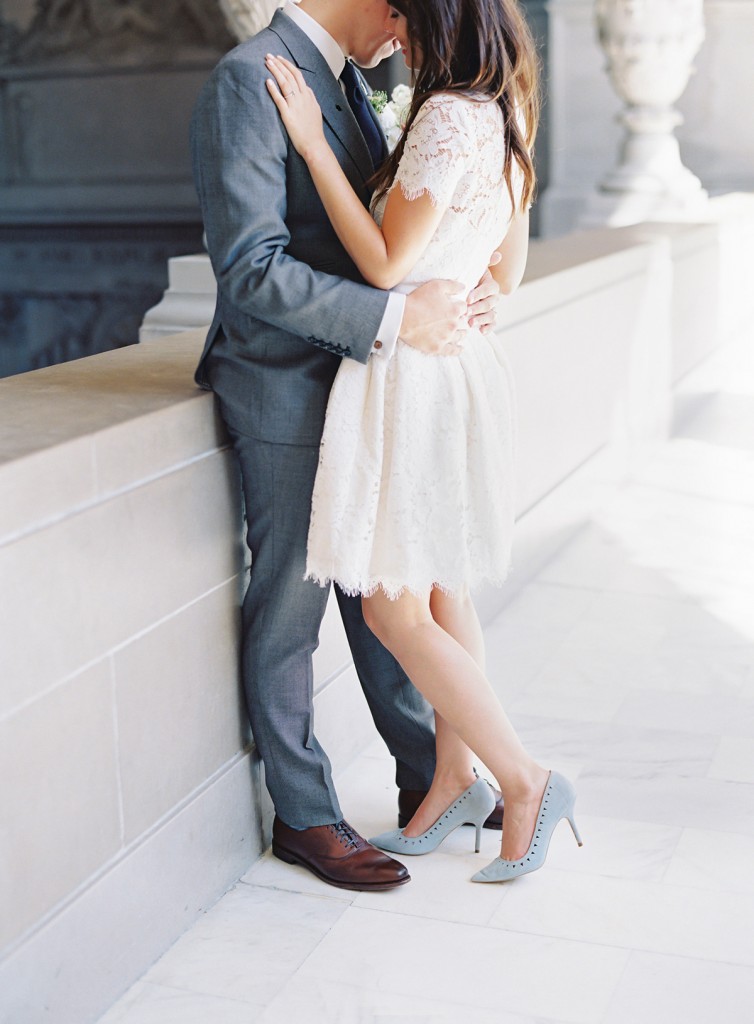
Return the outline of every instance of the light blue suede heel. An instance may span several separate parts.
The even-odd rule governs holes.
[[[384,851],[408,855],[422,855],[433,851],[456,828],[467,823],[475,825],[476,831],[475,852],[479,852],[483,825],[496,806],[496,798],[490,785],[483,779],[477,779],[443,814],[427,831],[417,837],[406,837],[400,829],[391,830],[368,840],[371,844]]]
[[[512,861],[498,857],[472,877],[472,881],[485,883],[504,882],[538,869],[544,864],[550,841],[555,828],[561,819],[566,818],[570,824],[578,845],[583,845],[572,814],[575,802],[575,790],[568,779],[556,772],[551,771],[541,802],[532,840],[528,850],[520,860]]]

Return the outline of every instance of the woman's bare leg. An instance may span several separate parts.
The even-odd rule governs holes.
[[[485,649],[482,629],[472,600],[466,588],[456,596],[450,596],[435,588],[430,595],[429,602],[431,615],[435,622],[460,644],[474,660],[481,671],[485,672]]]
[[[382,591],[363,599],[365,619],[372,630],[397,659],[416,686],[452,730],[494,772],[507,806],[501,856],[512,860],[524,855],[530,843],[548,774],[526,752],[483,672],[472,655],[433,618],[429,595],[420,598],[407,592],[392,602]]]
[[[403,831],[406,836],[418,836],[430,828],[444,812],[475,780],[473,751],[463,742],[439,713],[435,711],[436,743],[436,767],[431,787],[415,814]],[[485,657],[483,636],[474,607],[467,592],[457,598],[449,598],[434,588],[429,597],[430,612],[434,621],[459,643],[483,671]]]
[[[408,836],[419,836],[430,828],[459,796],[477,780],[474,771],[474,755],[470,748],[461,740],[439,713],[435,712],[436,750],[436,766],[430,789],[414,815],[402,832]]]

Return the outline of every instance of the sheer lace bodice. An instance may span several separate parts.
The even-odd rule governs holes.
[[[392,189],[399,188],[409,200],[427,192],[435,204],[448,205],[440,224],[422,256],[399,290],[407,291],[429,280],[443,278],[462,281],[470,290],[477,284],[488,264],[491,254],[506,234],[512,211],[511,201],[503,173],[505,146],[502,110],[498,104],[456,94],[444,93],[432,97],[425,102],[411,128]],[[378,202],[373,213],[380,224],[389,193]],[[514,176],[514,195],[520,196],[520,174]]]

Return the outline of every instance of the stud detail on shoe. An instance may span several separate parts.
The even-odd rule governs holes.
[[[496,798],[490,785],[484,779],[477,779],[443,814],[428,830],[416,837],[406,837],[400,829],[388,831],[368,840],[371,844],[387,852],[400,853],[407,855],[422,855],[433,851],[456,828],[467,823],[473,824],[476,829],[475,851],[479,852],[481,840],[481,831],[485,821],[496,805]]]
[[[564,818],[568,820],[577,842],[580,847],[582,842],[574,820],[575,790],[568,779],[556,772],[551,772],[543,795],[531,844],[521,860],[511,861],[498,857],[472,877],[472,881],[485,883],[504,882],[541,868],[545,861],[551,837],[559,821]]]

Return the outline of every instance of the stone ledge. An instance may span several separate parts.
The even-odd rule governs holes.
[[[131,346],[0,380],[0,397],[5,421],[0,446],[0,473],[8,462],[123,424],[128,424],[145,415],[158,412],[186,401],[198,401],[209,396],[194,385],[193,374],[203,342],[204,331],[198,329],[167,339],[158,347]]]
[[[198,457],[216,452],[226,439],[210,393],[197,389],[192,377],[203,343],[204,331],[196,330],[164,340],[159,346],[130,347],[0,380],[0,406],[3,410],[4,427],[0,441],[0,490],[5,496],[0,506],[0,544],[138,483],[177,468]]]

